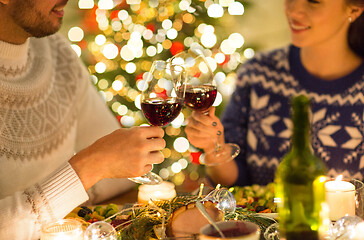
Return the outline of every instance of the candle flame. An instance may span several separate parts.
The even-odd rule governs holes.
[[[339,175],[335,180],[336,181],[342,181],[343,177],[343,175]]]
[[[319,179],[320,184],[321,183],[326,182],[326,177],[324,176],[320,176]]]

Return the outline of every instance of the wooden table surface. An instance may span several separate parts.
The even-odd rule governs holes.
[[[135,188],[132,189],[122,194],[108,200],[101,203],[106,205],[112,203],[119,205],[123,205],[127,203],[136,203],[137,201],[138,190]]]

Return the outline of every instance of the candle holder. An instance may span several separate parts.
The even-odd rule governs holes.
[[[175,185],[170,182],[164,181],[160,184],[156,185],[150,185],[144,184],[139,186],[138,190],[138,202],[143,204],[147,204],[150,202],[148,201],[157,200],[170,200],[176,197]]]
[[[340,176],[336,179],[330,179],[325,183],[326,191],[326,201],[330,210],[329,211],[329,217],[331,221],[336,221],[342,217],[347,215],[352,216],[356,215],[362,218],[364,217],[364,184],[360,180],[354,179],[342,179],[342,176]]]
[[[82,226],[81,222],[73,219],[61,219],[63,220],[59,220],[52,222],[47,223],[43,225],[42,224],[41,233],[41,240],[82,240],[83,238],[83,233]]]
[[[361,217],[363,220],[364,218],[364,184],[362,181],[355,179],[351,179],[350,181],[355,187],[355,215]]]

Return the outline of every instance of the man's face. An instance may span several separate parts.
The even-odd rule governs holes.
[[[10,0],[8,6],[8,14],[12,21],[18,26],[30,35],[34,37],[44,37],[55,33],[60,29],[64,12],[63,10],[68,0]]]

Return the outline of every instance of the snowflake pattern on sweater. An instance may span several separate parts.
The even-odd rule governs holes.
[[[293,96],[300,94],[306,94],[311,100],[312,115],[311,122],[311,138],[313,151],[319,157],[325,161],[328,170],[327,175],[332,176],[342,175],[347,178],[363,179],[364,173],[364,144],[363,140],[364,130],[364,97],[363,93],[364,85],[364,63],[348,75],[335,80],[325,81],[309,74],[300,61],[299,48],[290,46],[265,53],[258,54],[239,69],[236,88],[224,113],[222,119],[225,129],[226,142],[234,142],[239,144],[242,150],[236,159],[239,169],[239,177],[235,185],[266,184],[274,180],[275,171],[281,159],[289,150],[292,125],[290,111],[290,102]]]

